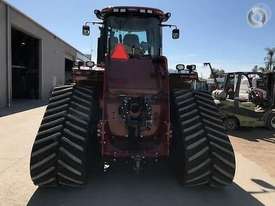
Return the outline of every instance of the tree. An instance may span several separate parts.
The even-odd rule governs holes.
[[[216,78],[220,78],[224,76],[225,72],[223,69],[217,69],[213,68],[213,73],[215,74]],[[211,72],[210,77],[210,78],[214,78],[213,74]]]
[[[259,71],[262,72],[268,71],[267,70],[267,69],[263,67],[259,67]]]
[[[259,70],[258,65],[256,65],[252,68],[252,72],[258,72]]]
[[[252,68],[252,72],[265,72],[267,69],[261,66],[256,65]]]
[[[273,59],[275,52],[275,48],[266,48],[267,54],[266,58],[265,56],[266,66],[267,70],[272,70],[274,71],[275,64],[275,60],[273,60]]]

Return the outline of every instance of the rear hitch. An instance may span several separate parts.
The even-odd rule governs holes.
[[[138,153],[137,155],[133,155],[132,158],[134,160],[135,164],[133,168],[136,173],[136,174],[140,174],[140,172],[142,169],[142,163],[143,159]]]

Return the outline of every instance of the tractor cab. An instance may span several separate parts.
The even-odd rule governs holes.
[[[175,25],[170,25],[162,24],[170,18],[171,14],[157,9],[141,7],[125,7],[109,7],[102,10],[95,10],[94,13],[101,22],[86,22],[83,28],[83,35],[90,35],[90,29],[89,24],[99,24],[100,34],[98,41],[98,52],[97,64],[102,66],[106,70],[105,77],[108,83],[105,88],[112,94],[137,95],[141,95],[145,94],[156,95],[164,91],[168,92],[168,79],[167,58],[162,56],[162,27],[174,27],[172,34],[173,39],[179,39],[179,31]]]
[[[158,9],[139,7],[110,7],[102,10],[95,10],[94,13],[101,22],[86,22],[83,28],[83,35],[90,35],[90,30],[89,23],[96,24],[100,24],[100,36],[98,39],[98,64],[106,62],[106,56],[110,59],[119,60],[126,60],[134,58],[152,58],[162,56],[162,27],[175,27],[172,33],[173,39],[179,39],[179,31],[175,25],[165,25],[161,23],[168,21],[171,15],[170,13],[165,13]]]

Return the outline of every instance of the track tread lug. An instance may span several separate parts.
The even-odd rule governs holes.
[[[34,184],[42,187],[66,185],[75,187],[84,184],[87,176],[88,146],[90,143],[90,138],[96,138],[95,134],[96,126],[96,104],[93,98],[94,93],[92,88],[85,87],[81,87],[74,85],[67,85],[63,86],[60,86],[54,89],[49,100],[49,104],[47,108],[33,146],[31,157],[30,172]]]
[[[235,170],[235,158],[232,146],[226,133],[225,128],[221,119],[219,110],[215,104],[211,95],[207,93],[195,91],[178,90],[172,93],[174,101],[175,123],[173,134],[177,134],[177,144],[181,145],[181,147],[177,146],[174,148],[181,151],[175,152],[178,169],[178,174],[181,181],[188,186],[206,185],[215,186],[225,186],[229,184],[233,181]]]

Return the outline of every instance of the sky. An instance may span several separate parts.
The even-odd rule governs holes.
[[[85,20],[93,21],[97,20],[93,13],[94,9],[101,9],[108,6],[145,6],[159,8],[167,12],[171,12],[172,15],[168,23],[176,24],[181,32],[181,37],[177,40],[171,39],[171,29],[164,27],[163,40],[163,54],[168,57],[169,68],[174,69],[176,64],[197,64],[199,75],[205,78],[209,76],[209,69],[202,66],[203,62],[211,62],[217,68],[221,68],[227,71],[250,71],[256,65],[263,65],[266,53],[265,48],[270,47],[275,47],[275,1],[271,0],[231,0],[229,1],[221,0],[116,0],[15,0],[6,0],[11,4],[73,46],[84,53],[91,53],[95,61],[96,59],[97,38],[99,34],[97,26],[93,26],[91,32],[91,37],[84,37],[81,33],[82,25]],[[252,28],[247,21],[247,15],[250,9],[259,3],[261,3],[268,7],[273,15],[267,24],[261,28]]]

